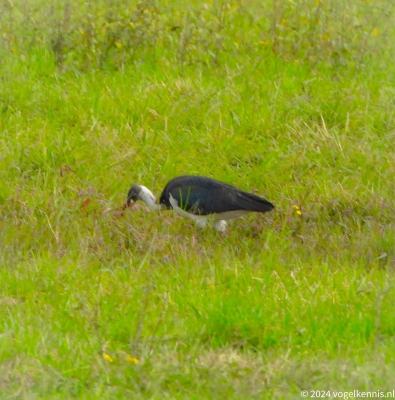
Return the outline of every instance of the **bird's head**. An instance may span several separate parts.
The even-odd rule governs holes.
[[[144,186],[138,185],[133,185],[129,190],[127,197],[126,203],[125,204],[125,208],[129,207],[135,202],[139,200],[141,200],[147,204],[147,206],[154,210],[158,208],[158,206],[156,203],[156,199],[152,192]]]
[[[141,199],[141,196],[142,190],[141,186],[133,184],[129,191],[128,190],[127,200],[125,204],[125,207],[130,207],[130,205],[137,201]]]

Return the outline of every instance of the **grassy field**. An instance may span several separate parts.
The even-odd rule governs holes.
[[[78,1],[4,0],[0,7],[0,399],[298,399],[302,390],[349,391],[389,391],[395,389],[395,204],[395,95],[395,7],[388,1],[345,0],[251,1]],[[227,234],[197,228],[172,212],[151,213],[142,203],[122,214],[121,207],[132,182],[145,185],[158,195],[168,180],[180,174],[199,174],[219,179],[265,197],[276,205],[276,211],[263,215],[250,215],[231,223]]]

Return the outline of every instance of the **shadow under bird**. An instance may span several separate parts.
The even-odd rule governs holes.
[[[213,228],[219,232],[225,232],[227,225],[226,220],[237,218],[251,212],[268,212],[274,209],[274,205],[266,199],[251,193],[246,192],[220,181],[201,176],[179,176],[169,181],[163,191],[158,204],[155,197],[149,189],[141,185],[133,185],[129,190],[125,207],[129,207],[134,202],[141,200],[152,210],[165,210],[172,209],[180,215],[192,219],[198,227],[204,228],[209,222],[213,222]]]

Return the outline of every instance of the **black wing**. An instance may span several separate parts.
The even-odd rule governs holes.
[[[275,208],[272,203],[265,199],[251,193],[245,192],[227,184],[210,178],[198,176],[180,176],[169,181],[162,193],[160,199],[160,203],[165,205],[168,209],[172,207],[169,201],[169,195],[176,199],[180,207],[185,210],[194,214],[205,215],[230,211],[241,210],[260,212],[268,212]]]

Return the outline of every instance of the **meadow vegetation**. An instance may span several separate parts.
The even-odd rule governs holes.
[[[37,399],[227,399],[300,398],[300,390],[395,390],[395,206],[395,53],[395,19],[393,2],[378,0],[153,1],[1,0],[0,11],[0,398]],[[198,230],[192,223],[170,212],[152,213],[142,203],[123,213],[121,207],[132,182],[145,185],[158,195],[168,180],[180,174],[198,174],[213,177],[268,198],[277,208],[267,215],[250,215],[233,222],[224,236],[212,230]]]

